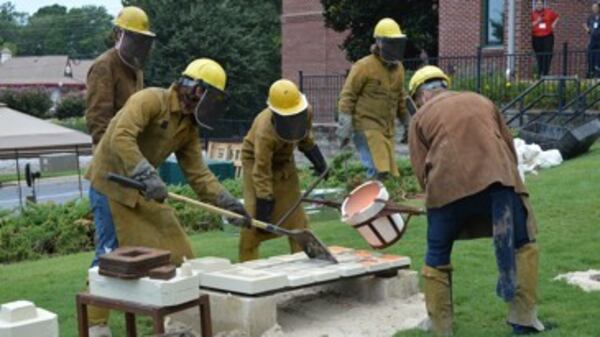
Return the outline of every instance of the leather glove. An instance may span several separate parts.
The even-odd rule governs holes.
[[[268,223],[272,223],[272,213],[274,209],[275,201],[271,199],[256,198],[256,219]]]
[[[239,227],[247,228],[251,228],[251,217],[246,211],[243,205],[227,191],[223,190],[217,197],[216,202],[216,206],[233,212],[244,216],[244,218],[228,218],[227,221],[232,224]]]
[[[146,200],[154,200],[159,202],[163,202],[167,198],[168,194],[167,186],[165,184],[160,178],[157,172],[153,166],[145,159],[142,159],[136,166],[133,171],[132,178],[139,181],[145,185],[145,188],[142,192]]]
[[[327,169],[327,164],[321,152],[319,147],[315,144],[310,150],[303,152],[307,159],[312,163],[313,167],[314,174],[318,176],[322,175]]]
[[[336,134],[340,143],[340,148],[344,148],[349,144],[352,133],[352,120],[351,116],[345,113],[339,112],[338,115],[338,127],[336,131]]]

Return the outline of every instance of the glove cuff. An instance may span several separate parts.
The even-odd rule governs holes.
[[[134,169],[131,174],[131,177],[137,180],[145,180],[152,176],[157,175],[157,173],[155,169],[146,159],[141,159],[136,165]]]
[[[256,214],[255,218],[262,221],[270,222],[271,220],[271,215],[274,209],[275,201],[276,200],[270,199],[257,198],[256,201]]]
[[[320,148],[316,145],[309,150],[304,152],[303,152],[307,159],[311,162],[315,169],[319,174],[324,172],[327,168],[327,164],[323,155],[320,150]]]

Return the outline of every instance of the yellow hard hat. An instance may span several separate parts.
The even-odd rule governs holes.
[[[308,103],[304,94],[302,94],[294,83],[284,78],[273,83],[270,88],[267,103],[270,110],[282,116],[289,116],[297,114],[307,109]]]
[[[411,97],[414,96],[420,87],[420,86],[429,81],[434,79],[438,79],[446,81],[450,86],[451,82],[449,77],[439,68],[435,66],[428,65],[423,67],[414,73],[409,83],[409,94]]]
[[[189,77],[196,80],[200,80],[224,92],[226,86],[227,76],[225,71],[219,63],[211,59],[205,58],[201,58],[193,61],[189,64],[183,72],[182,75]]]
[[[384,18],[379,21],[375,27],[373,37],[376,38],[401,38],[407,35],[403,34],[400,27],[396,21],[390,18]]]
[[[141,8],[134,6],[127,6],[129,7],[124,7],[113,21],[114,25],[123,29],[126,30],[154,37],[156,35],[149,30],[150,26],[149,20],[147,15]]]

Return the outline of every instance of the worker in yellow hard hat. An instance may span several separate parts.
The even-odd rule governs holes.
[[[545,326],[537,319],[536,303],[538,276],[538,248],[536,243],[537,225],[528,197],[528,193],[520,177],[517,167],[517,158],[511,134],[498,109],[490,100],[476,93],[449,91],[451,80],[442,70],[434,66],[426,66],[416,72],[409,82],[409,91],[418,109],[412,119],[409,134],[409,151],[414,172],[426,195],[428,225],[427,236],[427,249],[423,271],[425,300],[432,330],[439,336],[450,336],[452,332],[453,316],[451,251],[455,240],[492,237],[499,274],[496,290],[498,296],[508,304],[508,321],[515,334],[527,334],[543,331]]]
[[[251,128],[243,141],[242,152],[244,203],[247,211],[256,219],[270,223],[277,222],[294,204],[300,196],[300,186],[293,152],[297,147],[312,164],[316,174],[321,175],[327,170],[327,164],[319,148],[314,141],[311,131],[312,119],[312,111],[305,97],[292,81],[281,79],[271,85],[266,108],[256,116]],[[259,258],[259,246],[262,241],[276,238],[276,235],[254,228],[242,229],[239,248],[239,255],[241,262]],[[280,225],[291,230],[306,228],[308,224],[306,215],[300,206]],[[291,239],[290,242],[291,252],[297,252],[303,249]]]
[[[170,88],[147,88],[133,95],[111,121],[106,132],[97,147],[86,175],[96,193],[108,199],[108,208],[94,221],[109,221],[115,225],[118,246],[143,246],[171,251],[171,263],[180,264],[184,258],[193,258],[194,254],[184,231],[176,217],[173,209],[163,203],[167,196],[167,188],[156,170],[170,154],[174,153],[188,183],[201,200],[248,217],[243,205],[222,186],[203,162],[198,130],[198,126],[210,128],[225,108],[226,96],[225,90],[227,77],[223,68],[215,61],[208,59],[197,59],[189,64],[180,77]],[[107,174],[111,172],[138,180],[146,187],[142,192],[122,186],[106,179]],[[235,224],[246,227],[247,221],[231,220]]]
[[[371,49],[371,55],[365,57],[354,63],[342,89],[338,105],[338,128],[337,133],[342,147],[349,143],[351,136],[359,153],[361,162],[366,169],[368,178],[375,177],[384,179],[390,176],[399,176],[394,154],[395,150],[395,119],[399,118],[406,127],[408,123],[404,100],[404,69],[401,63],[407,39],[396,22],[389,18],[384,18],[377,23],[374,30],[375,43]]]
[[[95,60],[87,75],[87,82],[86,98],[87,108],[85,114],[87,128],[91,135],[94,148],[99,144],[111,120],[124,105],[131,95],[143,88],[143,64],[149,52],[155,35],[149,29],[149,19],[145,12],[138,7],[130,6],[122,9],[114,21],[115,46],[106,51]],[[95,233],[95,255],[92,262],[92,266],[97,266],[100,256],[115,249],[118,245],[114,225],[111,220],[102,215],[108,212],[109,207],[107,198],[97,192],[94,188],[90,188],[89,193],[90,203],[96,220]],[[108,317],[108,311],[90,305],[89,316],[91,325],[90,332],[91,337],[99,337],[110,336],[110,332],[106,324]]]

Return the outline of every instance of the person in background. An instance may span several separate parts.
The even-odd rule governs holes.
[[[338,128],[336,132],[342,148],[346,146],[352,138],[359,153],[359,157],[369,179],[374,178],[385,180],[391,177],[399,177],[399,172],[395,160],[395,121],[397,117],[404,126],[408,126],[409,117],[406,112],[404,82],[404,69],[402,62],[407,39],[397,22],[390,18],[383,18],[375,26],[373,35],[375,42],[371,49],[371,54],[355,62],[352,67],[341,92],[338,104]]]
[[[532,41],[533,49],[535,53],[538,67],[538,73],[539,77],[548,75],[551,65],[554,47],[554,31],[559,20],[559,15],[548,7],[546,7],[544,1],[540,0],[536,0],[534,9],[531,15],[532,27]]]
[[[600,71],[600,4],[597,2],[592,5],[592,14],[588,18],[586,22],[583,26],[589,36],[588,53],[588,78],[593,78],[597,77]]]

